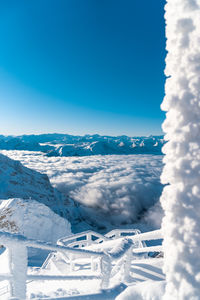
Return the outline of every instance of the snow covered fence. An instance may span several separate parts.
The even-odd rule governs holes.
[[[123,236],[132,235],[140,234],[141,233],[140,230],[136,229],[115,229],[105,234],[105,237],[114,239],[119,238]]]
[[[127,282],[130,277],[130,268],[132,260],[138,259],[135,254],[143,253],[143,254],[151,252],[159,252],[163,251],[162,246],[156,246],[146,247],[145,241],[154,240],[159,240],[163,238],[162,231],[160,230],[156,230],[151,232],[143,233],[136,229],[115,229],[103,235],[102,235],[93,231],[87,231],[66,237],[62,238],[58,240],[58,244],[65,246],[76,247],[81,248],[90,246],[89,249],[98,249],[104,250],[110,247],[107,244],[115,246],[115,243],[110,244],[112,240],[117,240],[117,247],[115,247],[110,251],[106,253],[110,255],[112,262],[112,269],[110,273],[110,278],[114,277],[117,273],[121,273],[122,282]],[[44,265],[44,268],[48,263],[48,258]],[[73,266],[75,266],[75,261],[73,261]],[[98,243],[100,247],[96,247]],[[49,256],[49,261],[51,258]]]
[[[133,254],[145,253],[154,252],[162,252],[163,250],[162,245],[156,246],[146,247],[145,241],[159,240],[164,238],[161,230],[157,230],[150,232],[145,233],[141,233],[139,229],[115,229],[103,235],[92,231],[87,231],[76,234],[66,237],[59,239],[57,243],[60,245],[65,246],[80,248],[90,246],[94,244],[101,244],[107,241],[119,239],[121,240],[121,245],[122,249],[126,249],[123,245],[124,241],[123,237],[128,237],[129,243],[131,240],[132,247],[128,254],[126,254],[126,259],[124,256],[121,261],[117,261],[111,273],[111,278],[115,275],[120,266],[126,261],[130,261],[134,258]],[[112,260],[118,260],[113,255],[112,256]],[[48,258],[46,263],[44,264],[48,264]],[[111,253],[108,254],[111,255]],[[119,252],[118,255],[119,257]]]
[[[140,253],[158,251],[162,251],[162,246],[145,247],[141,244],[137,244],[143,247],[135,248],[135,243],[150,240],[154,240],[162,238],[161,230],[140,234],[136,234],[127,238],[120,238],[120,246],[112,248],[109,252],[101,251],[93,251],[84,249],[74,248],[37,241],[31,240],[19,235],[12,234],[4,232],[0,232],[0,243],[9,249],[9,262],[10,274],[0,274],[0,280],[8,280],[10,284],[10,297],[21,300],[26,299],[26,280],[76,280],[101,279],[101,287],[104,289],[108,288],[110,279],[112,277],[120,270],[121,276],[121,281],[125,282],[129,281],[130,277],[131,262],[133,258],[133,253]],[[100,257],[100,274],[82,275],[46,275],[48,274],[40,275],[27,275],[27,247],[31,247],[58,252],[76,257],[88,257],[92,261],[93,257]],[[92,242],[91,232],[87,232],[86,236],[89,236],[89,242]],[[92,234],[101,240],[102,240],[102,236],[93,232]],[[80,237],[85,236],[85,232],[77,235]],[[112,240],[107,237],[104,241]],[[115,236],[119,236],[118,232]]]
[[[128,237],[133,240],[131,241],[142,241],[140,242],[145,241],[156,240],[163,239],[163,234],[161,229],[157,230],[156,230],[149,232],[141,233],[137,235],[132,236]]]
[[[26,281],[31,279],[32,280],[72,280],[77,279],[81,280],[90,279],[95,279],[97,278],[102,279],[102,287],[105,288],[109,285],[109,277],[108,273],[110,261],[110,257],[104,253],[80,249],[75,249],[43,242],[26,239],[25,237],[18,235],[12,234],[5,232],[0,232],[0,243],[9,249],[9,264],[10,274],[0,274],[0,280],[8,280],[10,284],[10,297],[16,299],[22,300],[26,299]],[[53,251],[59,251],[63,253],[72,254],[76,254],[81,253],[82,257],[87,257],[96,256],[101,258],[102,269],[100,274],[97,276],[93,275],[81,276],[65,276],[27,275],[27,247],[31,247],[36,248]]]
[[[79,233],[75,234],[65,237],[62,238],[57,241],[57,244],[63,246],[78,247],[78,248],[86,246],[89,246],[95,242],[98,243],[108,240],[109,240],[109,238],[99,233],[94,232],[94,231],[89,230]]]
[[[154,231],[141,234],[140,230],[136,229],[115,229],[103,235],[101,234],[90,230],[72,235],[65,237],[62,238],[57,241],[57,244],[63,246],[67,246],[79,248],[92,245],[92,244],[97,243],[101,243],[105,241],[109,241],[111,239],[116,239],[129,236],[128,237],[134,242],[138,242],[138,243],[137,247],[141,247],[147,246],[143,243],[144,241],[161,239],[163,238],[162,231],[160,230],[156,230]]]

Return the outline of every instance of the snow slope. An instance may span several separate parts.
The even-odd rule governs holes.
[[[67,208],[68,203],[70,205],[65,196],[64,196],[51,185],[47,175],[40,173],[36,171],[23,166],[19,161],[13,160],[9,158],[4,155],[0,154],[0,199],[19,198],[25,199],[29,199],[29,200],[33,199],[44,204],[48,206],[55,212],[66,217],[70,214]]]
[[[64,134],[44,134],[40,135],[24,135],[15,137],[13,136],[0,136],[0,150],[18,150],[41,151],[45,153],[49,156],[81,156],[96,155],[119,154],[161,154],[161,149],[164,143],[163,136],[137,137],[120,136],[114,137],[110,136],[90,135],[80,136],[76,136]]]
[[[1,200],[0,205],[0,231],[7,231],[13,233],[17,233],[23,235],[28,238],[55,243],[62,236],[71,234],[71,230],[69,222],[65,219],[56,214],[47,206],[32,199],[28,200],[17,198],[12,198],[14,199]]]
[[[0,230],[18,233],[25,235],[26,237],[33,238],[54,242],[65,233],[68,235],[71,231],[68,219],[71,215],[73,211],[73,201],[67,200],[65,196],[52,187],[47,176],[36,171],[25,167],[18,161],[9,158],[1,154],[0,155]],[[65,219],[60,217],[64,215]]]

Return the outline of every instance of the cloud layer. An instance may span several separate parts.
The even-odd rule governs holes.
[[[153,206],[158,200],[162,190],[162,186],[160,182],[160,176],[162,168],[162,156],[144,155],[129,155],[119,156],[115,155],[105,156],[75,157],[45,157],[42,153],[23,151],[1,151],[6,155],[19,160],[26,166],[48,175],[52,184],[61,191],[81,204],[79,208],[82,215],[91,223],[103,224],[107,222],[116,225],[136,222],[146,210]]]

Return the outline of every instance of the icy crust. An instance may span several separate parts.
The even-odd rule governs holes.
[[[14,199],[1,200],[0,205],[0,231],[4,231],[12,233],[17,233],[22,235],[28,238],[38,240],[49,242],[56,243],[59,238],[63,236],[71,234],[71,228],[69,222],[65,219],[54,213],[50,208],[45,205],[34,200],[31,201],[18,198],[12,198]]]
[[[168,112],[163,126],[168,142],[164,147],[163,151],[166,155],[164,159],[165,166],[161,178],[164,184],[171,184],[165,187],[161,198],[161,202],[165,212],[163,223],[165,258],[164,270],[166,274],[167,284],[166,289],[165,300],[172,299],[200,299],[200,253],[199,249],[200,241],[200,156],[200,37],[200,0],[168,0],[166,6],[166,28],[167,46],[168,54],[166,60],[166,68],[165,73],[168,77],[166,83],[166,95],[162,104],[162,109]]]
[[[11,136],[0,136],[0,150],[19,150],[40,151],[45,153],[49,156],[86,156],[95,155],[118,154],[161,154],[161,149],[164,143],[163,136],[136,137],[120,136],[115,137],[111,136],[90,135],[80,136],[76,136],[65,134],[44,134],[40,135],[24,135],[15,137]]]

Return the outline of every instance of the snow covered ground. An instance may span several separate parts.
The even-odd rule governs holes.
[[[107,299],[128,300],[160,300],[164,294],[165,282],[165,278],[162,272],[163,260],[161,259],[148,259],[146,260],[141,260],[133,262],[131,271],[132,281],[129,287],[125,285],[121,291],[116,292],[115,290],[119,287],[120,283],[120,275],[111,282],[110,290],[111,288],[113,292],[107,297],[101,294],[99,297],[93,296],[93,298],[88,297],[83,297],[84,300],[99,299],[103,300]],[[94,279],[88,281],[84,280],[56,281],[52,281],[50,286],[48,282],[30,282],[27,286],[27,291],[30,299],[38,298],[37,299],[75,296],[85,295],[89,294],[102,293],[101,286],[101,280]],[[84,269],[84,263],[80,261],[80,262]],[[86,270],[83,270],[82,273],[86,274]],[[88,270],[88,274],[92,274],[90,270]],[[119,293],[121,295],[116,298]],[[81,274],[80,270],[78,274]]]
[[[53,186],[70,198],[74,199],[77,207],[79,222],[74,225],[72,223],[72,232],[82,231],[91,228],[105,232],[117,226],[129,226],[134,223],[146,224],[146,228],[139,227],[143,230],[149,230],[159,228],[162,216],[162,211],[158,203],[159,198],[163,187],[160,182],[160,176],[162,168],[162,156],[154,155],[121,155],[74,157],[46,157],[42,152],[18,151],[4,151],[2,153],[13,159],[17,159],[24,165],[39,172],[44,173],[48,175]],[[80,222],[80,218],[86,220],[86,224]]]
[[[117,297],[116,296],[116,300],[161,300],[164,294],[165,290],[165,285],[166,285],[165,281],[156,281],[148,280],[146,281],[145,281],[129,287]]]
[[[11,199],[1,200],[0,205],[0,231],[8,231],[8,232],[20,234],[28,238],[49,242],[56,243],[58,239],[66,235],[67,236],[71,234],[71,227],[68,221],[56,214],[47,206],[32,199],[28,200],[17,198]],[[29,253],[29,264],[41,265],[47,253],[32,249]]]

